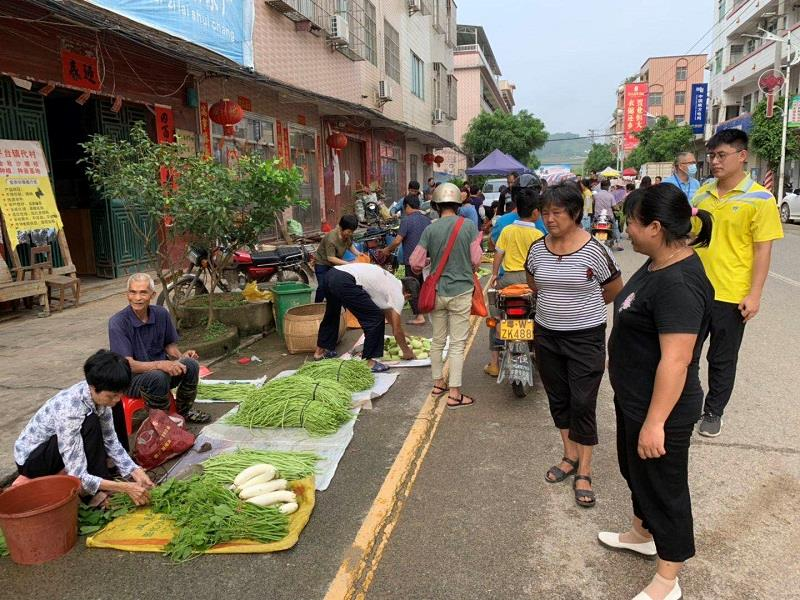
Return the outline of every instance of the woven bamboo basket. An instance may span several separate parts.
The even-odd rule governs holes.
[[[325,308],[325,303],[313,303],[292,307],[286,313],[284,319],[284,340],[290,354],[306,353],[315,351],[319,328],[324,316]],[[346,324],[343,314],[339,321],[338,341],[342,338],[346,330]]]

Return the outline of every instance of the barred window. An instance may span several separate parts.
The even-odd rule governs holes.
[[[385,19],[384,24],[384,37],[385,71],[387,76],[400,84],[400,52],[399,33]]]
[[[413,94],[421,99],[424,99],[425,86],[424,83],[424,62],[413,52],[411,52],[411,90]]]
[[[378,52],[377,43],[376,12],[375,6],[369,0],[365,0],[364,5],[365,53],[365,58],[374,65],[378,65],[377,50]]]

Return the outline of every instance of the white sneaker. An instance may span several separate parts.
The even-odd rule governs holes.
[[[682,592],[677,579],[676,580],[675,585],[668,595],[666,596],[664,600],[683,600]],[[633,598],[633,600],[653,600],[651,596],[643,591]]]
[[[607,547],[614,549],[628,550],[651,558],[655,558],[657,554],[657,550],[653,540],[641,543],[629,543],[620,541],[620,533],[606,532],[598,532],[598,539],[601,544]]]

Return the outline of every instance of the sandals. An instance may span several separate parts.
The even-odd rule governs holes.
[[[432,390],[430,394],[435,400],[440,398],[449,391],[449,387],[445,387],[443,388],[438,386],[434,384]]]
[[[314,356],[314,360],[317,361],[327,359],[337,358],[338,356],[337,352],[335,351],[329,350],[325,350],[322,356],[316,357],[318,356]]]
[[[575,499],[577,505],[586,508],[593,507],[596,503],[596,496],[594,490],[578,489],[576,486],[578,480],[584,480],[591,484],[592,480],[591,476],[585,475],[575,475],[573,482],[573,487]],[[589,500],[585,500],[585,498],[589,498]]]
[[[385,373],[385,372],[389,371],[389,367],[386,365],[376,360],[371,368],[372,373]]]
[[[474,404],[475,400],[469,396],[467,396],[462,393],[461,392],[458,399],[448,395],[448,399],[447,406],[448,409],[453,409],[472,406]],[[450,401],[457,401],[458,402],[450,404]],[[465,399],[470,400],[465,402]]]
[[[211,419],[211,415],[202,411],[195,409],[191,409],[186,412],[181,414],[188,422],[195,423],[208,423]]]
[[[557,465],[550,468],[545,475],[545,480],[549,483],[558,483],[563,481],[570,476],[576,474],[579,464],[578,460],[572,460],[565,456],[561,460],[574,468],[566,472]]]

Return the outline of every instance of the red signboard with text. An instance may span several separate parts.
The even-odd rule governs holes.
[[[61,51],[62,67],[62,77],[65,84],[88,90],[99,91],[102,85],[98,71],[98,58],[64,50]]]
[[[645,83],[633,83],[625,85],[624,108],[624,149],[627,151],[632,150],[638,146],[639,141],[635,134],[643,130],[647,125],[647,118],[649,86]]]
[[[174,116],[172,108],[156,104],[155,106],[156,128],[156,137],[158,143],[175,143],[175,138]]]
[[[209,116],[209,108],[207,102],[200,102],[200,130],[203,148],[203,154],[207,157],[212,155],[212,145],[211,128]]]

